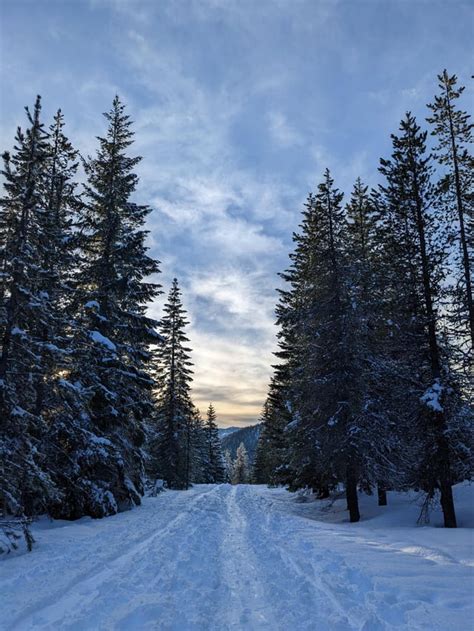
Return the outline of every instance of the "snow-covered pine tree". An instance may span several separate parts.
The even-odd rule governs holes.
[[[247,451],[244,444],[241,442],[237,450],[236,457],[233,464],[233,471],[232,484],[246,484],[250,482],[250,476],[249,461]]]
[[[192,483],[207,483],[207,435],[204,421],[201,416],[200,412],[197,408],[193,408],[193,412],[189,426],[190,435],[189,456],[189,481]]]
[[[36,324],[36,335],[44,369],[35,386],[36,394],[35,408],[45,421],[45,431],[42,437],[42,450],[46,455],[48,471],[61,493],[46,508],[51,515],[59,517],[79,517],[83,515],[83,503],[78,496],[78,486],[75,482],[71,470],[79,465],[73,460],[79,445],[90,452],[92,448],[84,442],[84,429],[80,424],[85,410],[83,393],[68,380],[73,368],[75,354],[73,345],[76,323],[74,315],[75,297],[74,276],[78,263],[74,232],[75,215],[80,205],[75,179],[78,166],[78,154],[64,133],[64,117],[59,109],[50,128],[48,156],[45,165],[45,176],[43,182],[43,205],[40,217],[47,245],[44,249],[39,279],[42,298],[48,303],[53,317],[48,321],[39,318]]]
[[[49,298],[42,290],[44,270],[41,265],[47,257],[50,244],[44,221],[44,187],[46,179],[46,167],[50,154],[48,136],[40,119],[41,101],[38,95],[33,111],[26,109],[29,126],[25,133],[18,128],[13,153],[3,155],[3,171],[5,195],[1,200],[0,213],[0,259],[1,277],[0,334],[1,344],[0,367],[0,478],[1,508],[4,512],[16,514],[26,513],[30,515],[45,509],[49,501],[60,496],[49,474],[40,439],[47,429],[37,405],[38,397],[37,387],[45,375],[44,351],[45,339],[38,337],[38,323],[47,328],[54,326],[54,316]]]
[[[292,257],[292,268],[282,276],[291,286],[279,306],[279,319],[284,336],[290,321],[291,341],[285,340],[290,359],[291,411],[294,419],[290,424],[290,468],[293,474],[295,486],[310,486],[324,495],[339,482],[345,483],[350,520],[359,521],[357,490],[358,483],[365,478],[365,460],[362,448],[364,432],[360,422],[364,396],[360,356],[354,343],[354,331],[358,324],[353,312],[349,287],[349,268],[345,250],[347,227],[342,206],[342,194],[335,188],[330,173],[326,171],[317,193],[308,198],[299,234],[294,237],[296,247]]]
[[[144,422],[153,412],[152,390],[154,383],[149,373],[150,345],[157,342],[156,322],[145,315],[146,306],[161,292],[158,284],[143,280],[159,271],[157,262],[147,255],[145,222],[151,208],[130,201],[138,183],[138,177],[134,170],[141,158],[128,156],[127,151],[133,141],[130,117],[124,113],[125,107],[116,96],[110,111],[104,115],[108,123],[106,135],[100,138],[96,156],[84,162],[87,180],[77,223],[77,238],[81,259],[76,280],[76,317],[74,365],[68,380],[86,398],[87,408],[82,416],[83,444],[71,459],[73,464],[71,474],[81,499],[78,511],[98,517],[113,513],[139,503],[143,488],[143,462]]]
[[[265,484],[274,485],[288,481],[286,478],[285,463],[288,447],[285,429],[292,417],[284,403],[281,391],[274,377],[270,385],[269,392],[260,419],[262,426],[257,445],[252,475],[253,481],[258,484]]]
[[[383,318],[383,305],[386,288],[380,269],[376,238],[377,232],[377,213],[366,186],[357,178],[350,200],[346,207],[347,233],[345,243],[351,311],[348,320],[352,326],[351,344],[352,360],[359,367],[350,387],[358,403],[358,409],[354,409],[354,414],[357,419],[357,451],[361,460],[361,484],[368,491],[377,486],[379,505],[387,504],[386,488],[399,486],[396,473],[401,446],[393,416],[390,395],[393,376],[388,372],[385,357],[385,338],[386,328]]]
[[[462,417],[462,405],[449,364],[450,349],[441,336],[439,306],[440,284],[443,279],[443,244],[439,242],[436,219],[433,213],[433,188],[431,182],[432,169],[429,156],[426,152],[426,132],[422,132],[411,114],[407,113],[400,125],[400,135],[392,135],[393,151],[391,160],[381,160],[380,171],[387,181],[381,189],[387,215],[384,228],[385,263],[389,276],[392,313],[390,320],[391,334],[391,350],[397,361],[401,378],[394,387],[402,389],[407,412],[415,429],[411,437],[417,444],[416,464],[412,467],[412,484],[425,490],[430,499],[440,490],[445,527],[456,527],[456,520],[451,487],[462,473],[468,451]]]
[[[156,438],[150,446],[152,453],[152,465],[149,472],[151,476],[162,478],[170,488],[183,489],[189,484],[190,461],[188,457],[187,434],[195,413],[190,395],[190,387],[192,376],[189,342],[184,330],[188,323],[181,299],[181,294],[176,277],[172,284],[160,323],[159,332],[163,340],[157,350],[157,367],[158,385],[156,419]]]
[[[222,447],[219,436],[218,430],[216,413],[213,405],[210,402],[207,412],[205,426],[207,461],[207,481],[210,483],[220,483],[224,482],[226,478],[225,465],[222,452]]]
[[[226,482],[227,482],[231,483],[233,478],[233,462],[231,454],[229,449],[224,450],[224,459],[226,475]]]
[[[474,343],[474,309],[472,283],[472,273],[474,242],[474,158],[472,154],[473,132],[474,127],[467,112],[458,108],[457,103],[465,88],[457,85],[457,75],[450,76],[445,69],[438,77],[440,92],[435,98],[433,103],[428,105],[433,115],[426,120],[433,125],[432,133],[437,142],[435,158],[445,170],[438,187],[440,203],[445,215],[445,220],[450,227],[451,240],[455,245],[455,281],[452,291],[454,306],[451,319],[454,337],[466,354],[466,361],[472,370]]]

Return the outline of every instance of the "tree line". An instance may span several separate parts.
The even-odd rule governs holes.
[[[257,450],[254,474],[255,482],[287,485],[291,489],[311,487],[322,499],[343,485],[351,522],[359,521],[358,491],[377,492],[380,505],[387,504],[387,490],[417,489],[425,494],[422,517],[426,517],[431,506],[439,497],[446,527],[457,527],[452,485],[472,477],[473,365],[474,323],[472,276],[474,189],[473,127],[469,114],[461,108],[463,88],[446,70],[438,76],[439,92],[428,106],[427,119],[432,147],[428,148],[428,130],[423,130],[411,112],[407,112],[392,139],[392,155],[379,161],[380,184],[371,190],[358,178],[346,205],[328,169],[307,199],[287,270],[281,274],[284,284],[277,307],[279,356],[262,414],[263,427]]]
[[[147,481],[164,480],[170,488],[185,489],[193,482],[220,482],[227,479],[213,405],[204,420],[191,399],[192,361],[185,330],[187,323],[177,279],[173,282],[160,320],[147,316],[147,306],[163,292],[156,279],[160,266],[147,252],[145,222],[152,209],[132,201],[139,181],[135,169],[141,158],[128,154],[133,140],[132,122],[118,96],[105,116],[107,128],[93,157],[82,158],[66,136],[64,116],[59,109],[49,129],[41,121],[41,100],[38,96],[32,111],[26,108],[27,130],[17,129],[13,151],[3,153],[4,192],[0,202],[0,516],[48,514],[56,518],[103,517],[140,503]],[[78,185],[79,174],[84,176],[84,184]]]

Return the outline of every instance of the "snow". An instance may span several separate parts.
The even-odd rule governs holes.
[[[443,392],[443,386],[437,381],[430,387],[426,391],[420,399],[421,402],[426,404],[430,408],[434,411],[439,412],[443,412],[443,408],[440,402],[440,398]]]
[[[98,331],[95,330],[90,332],[90,336],[93,341],[106,347],[113,351],[116,351],[116,346],[110,339],[105,336],[104,336]]]
[[[18,327],[16,326],[14,326],[11,330],[11,335],[14,336],[16,335],[21,336],[25,336],[26,334],[26,332]]]
[[[414,495],[388,493],[389,507],[377,507],[375,497],[361,496],[362,522],[349,525],[343,500],[297,502],[298,495],[261,486],[199,485],[187,492],[169,491],[144,499],[142,507],[101,520],[84,519],[74,522],[40,520],[32,529],[37,543],[32,553],[7,557],[0,562],[0,592],[7,606],[1,610],[0,629],[142,630],[153,629],[180,631],[212,630],[327,631],[457,631],[468,628],[473,618],[472,597],[474,566],[472,551],[474,519],[471,487],[463,485],[454,488],[460,528],[453,530],[440,529],[441,515],[435,512],[432,526],[415,527],[419,510]]]

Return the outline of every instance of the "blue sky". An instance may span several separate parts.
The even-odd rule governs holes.
[[[135,152],[145,157],[139,168],[141,179],[137,199],[154,207],[150,223],[152,253],[163,262],[161,280],[167,290],[173,275],[179,278],[191,321],[189,333],[194,351],[195,370],[194,399],[203,411],[213,399],[222,425],[255,422],[260,411],[274,360],[275,341],[274,310],[279,271],[284,270],[305,197],[316,186],[326,165],[332,170],[337,185],[348,194],[357,175],[370,184],[376,184],[378,159],[390,152],[390,135],[407,109],[424,118],[426,104],[437,90],[436,74],[445,67],[465,84],[472,84],[474,20],[473,3],[454,0],[372,1],[268,0],[73,0],[2,0],[1,7],[1,149],[10,149],[16,124],[23,124],[23,105],[32,104],[37,93],[42,94],[46,121],[59,106],[64,110],[69,136],[84,155],[95,151],[95,137],[105,129],[101,113],[108,109],[116,92],[126,102],[136,127]],[[472,110],[472,89],[470,85],[463,103]],[[159,315],[162,299],[151,310]]]

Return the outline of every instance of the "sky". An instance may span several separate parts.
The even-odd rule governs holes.
[[[11,148],[16,125],[24,125],[24,105],[32,105],[36,94],[42,94],[44,118],[48,122],[57,108],[62,107],[67,123],[66,133],[83,155],[92,155],[105,128],[101,113],[109,109],[115,93],[126,103],[136,131],[133,153],[143,156],[136,200],[154,208],[148,222],[150,253],[161,261],[160,281],[166,293],[149,310],[158,317],[173,276],[179,279],[190,322],[188,332],[193,350],[194,372],[193,399],[203,412],[213,400],[221,426],[256,423],[264,401],[276,349],[275,306],[280,272],[286,268],[306,195],[318,185],[325,167],[329,167],[338,187],[348,195],[357,176],[375,186],[379,157],[390,155],[390,138],[407,109],[416,114],[421,123],[427,114],[426,105],[437,91],[436,75],[446,68],[465,84],[464,106],[473,110],[474,3],[455,0],[98,0],[0,0],[0,149]]]

